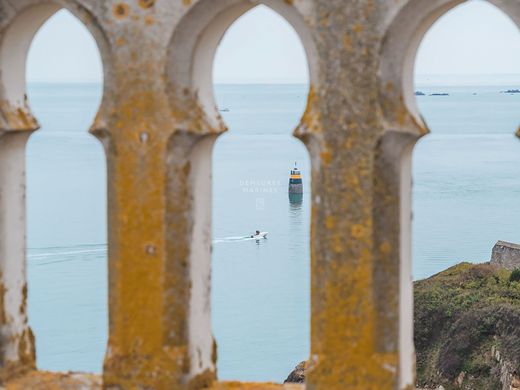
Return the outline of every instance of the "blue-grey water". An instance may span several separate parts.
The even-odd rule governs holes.
[[[295,364],[307,357],[309,349],[309,160],[305,147],[290,135],[304,108],[307,88],[299,85],[227,85],[216,87],[218,106],[230,109],[222,114],[231,131],[219,139],[214,150],[213,237],[213,329],[219,348],[218,370],[221,379],[282,381]],[[43,128],[31,137],[27,150],[28,263],[30,323],[36,335],[38,367],[51,370],[80,370],[100,372],[107,338],[106,197],[106,177],[104,153],[98,141],[86,132],[100,103],[100,85],[33,84],[29,91],[31,105]],[[520,142],[512,135],[520,120],[520,95],[500,94],[501,90],[516,86],[430,87],[421,89],[426,93],[449,92],[449,96],[418,96],[419,107],[433,132],[418,143],[414,153],[414,221],[413,230],[414,278],[424,278],[460,261],[488,261],[492,245],[499,239],[520,242],[520,233],[514,226],[520,218],[519,192]],[[296,160],[303,173],[305,192],[302,205],[290,205],[287,196],[288,173]],[[257,229],[269,232],[269,239],[260,241],[240,239]]]

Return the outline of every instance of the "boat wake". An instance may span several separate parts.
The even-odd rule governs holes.
[[[42,259],[55,257],[60,256],[67,256],[79,254],[96,253],[107,253],[107,248],[103,248],[101,249],[78,250],[60,251],[51,252],[43,253],[36,253],[28,254],[28,258],[33,259]]]
[[[251,237],[253,236],[233,236],[231,237],[227,237],[214,239],[212,242],[213,244],[224,243],[233,243],[247,241],[257,241],[264,238],[263,236],[261,237],[257,236]]]
[[[69,263],[91,261],[105,261],[107,257],[107,244],[82,244],[76,245],[60,247],[50,247],[28,248],[27,253],[27,259],[30,267],[34,267],[45,266],[60,263]]]

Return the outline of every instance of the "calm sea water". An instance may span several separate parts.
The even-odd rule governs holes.
[[[231,130],[218,140],[214,153],[213,236],[213,330],[219,346],[218,375],[225,379],[282,381],[295,364],[307,357],[309,349],[309,160],[305,147],[289,135],[304,110],[306,86],[268,85],[217,86],[217,97],[220,107],[230,109],[222,114]],[[100,143],[86,132],[99,104],[101,90],[98,85],[37,85],[29,87],[31,105],[43,128],[31,137],[27,152],[28,262],[30,323],[37,336],[38,366],[43,369],[100,371],[107,337],[106,202],[106,177],[104,155]],[[492,246],[497,239],[520,242],[520,232],[514,227],[520,219],[519,193],[520,143],[512,134],[519,124],[520,96],[498,93],[509,87],[430,87],[422,89],[425,93],[448,92],[446,97],[418,96],[419,107],[433,132],[418,143],[414,155],[414,278],[424,278],[460,261],[480,262],[488,260]],[[305,192],[302,205],[290,205],[287,196],[288,172],[296,160],[303,171]],[[269,239],[257,242],[243,238],[257,229],[269,232]]]

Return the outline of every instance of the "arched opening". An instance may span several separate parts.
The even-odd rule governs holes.
[[[27,56],[27,96],[33,114],[37,117],[41,128],[30,137],[26,147],[28,304],[30,325],[35,335],[37,367],[42,370],[61,371],[83,371],[100,373],[107,339],[106,193],[106,171],[103,147],[88,131],[101,101],[103,80],[101,58],[95,41],[85,26],[68,11],[49,6],[47,14],[42,20],[43,14],[32,11],[34,20],[46,21],[33,38]]]
[[[468,2],[453,9],[437,21],[424,37],[416,60],[416,84],[417,98],[418,106],[432,133],[418,142],[414,154],[414,255],[415,277],[422,278],[440,271],[460,260],[476,262],[488,260],[491,248],[497,239],[518,240],[515,227],[519,214],[514,195],[516,188],[513,180],[518,162],[517,153],[519,148],[513,134],[518,126],[518,110],[520,102],[518,95],[500,92],[518,87],[520,80],[517,72],[520,66],[520,34],[515,24],[499,9],[487,2]],[[445,221],[451,221],[447,230]]]
[[[444,385],[458,381],[460,386],[494,388],[508,385],[496,373],[496,361],[491,349],[504,350],[505,333],[498,330],[489,312],[500,313],[501,321],[507,321],[509,312],[503,310],[501,297],[508,294],[507,275],[486,266],[456,265],[462,262],[473,263],[488,262],[494,244],[499,240],[520,242],[517,225],[520,213],[516,196],[520,188],[516,179],[520,158],[520,145],[514,135],[519,119],[520,95],[515,92],[520,85],[520,34],[513,20],[489,2],[471,1],[436,12],[420,45],[415,62],[415,88],[404,92],[410,95],[414,93],[418,111],[431,132],[416,144],[413,155],[413,274],[415,280],[431,277],[428,282],[415,282],[415,343],[417,355],[417,381],[420,386]],[[469,339],[467,346],[458,345],[455,340]],[[486,332],[478,333],[482,326],[481,320],[487,323]]]
[[[308,358],[310,346],[310,261],[310,160],[305,146],[291,135],[305,109],[309,86],[306,54],[297,33],[284,18],[268,7],[261,5],[243,14],[227,30],[216,52],[213,71],[215,102],[228,131],[217,139],[213,152],[213,234],[212,257],[212,322],[218,349],[217,367],[220,379],[230,380],[282,382],[298,363]],[[298,172],[294,171],[295,161],[303,179],[303,194],[299,193]],[[268,232],[267,237],[255,236],[255,230]],[[294,185],[287,192],[292,169]]]

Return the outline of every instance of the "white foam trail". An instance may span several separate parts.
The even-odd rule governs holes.
[[[218,238],[212,241],[214,243],[212,244],[223,243],[239,242],[244,241],[251,240],[255,239],[249,236],[231,236],[233,237]]]
[[[259,240],[261,239],[257,237],[257,238],[249,236],[239,236],[235,237],[231,237],[217,238],[213,240],[213,244],[219,244],[225,242],[239,242],[246,241]]]
[[[29,254],[28,257],[32,259],[42,259],[50,257],[59,256],[78,254],[91,253],[100,253],[105,252],[108,250],[105,248],[101,249],[82,250],[74,251],[69,251],[53,252],[43,253],[33,254]]]

